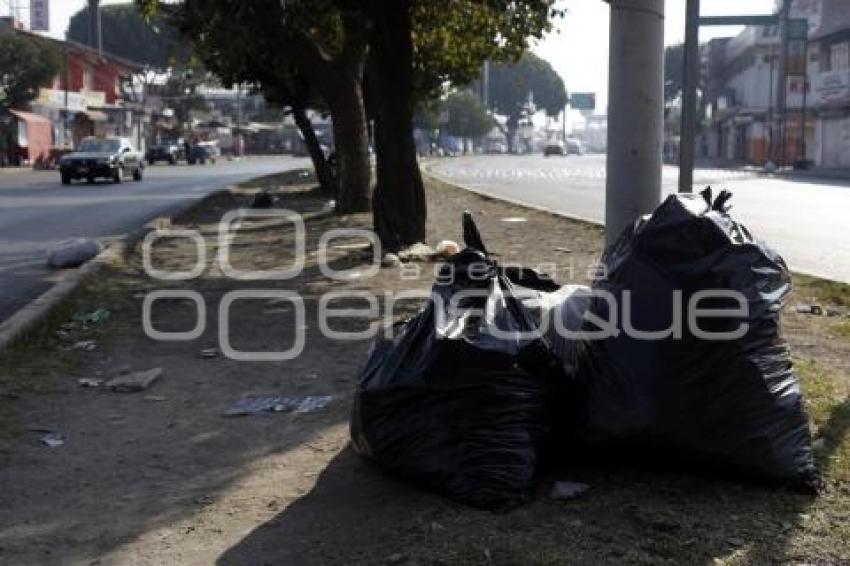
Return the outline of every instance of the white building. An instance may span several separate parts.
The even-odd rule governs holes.
[[[762,164],[772,157],[791,163],[803,157],[823,167],[849,167],[850,160],[850,0],[793,0],[791,18],[806,18],[809,24],[807,53],[790,53],[789,65],[805,65],[806,83],[801,76],[789,76],[785,86],[786,108],[784,122],[778,116],[776,104],[781,83],[779,75],[780,36],[777,26],[749,26],[735,38],[713,41],[703,47],[703,56],[707,71],[708,118],[698,142],[698,150],[703,156]],[[805,147],[800,136],[805,123]],[[780,132],[780,123],[784,123],[784,139]]]

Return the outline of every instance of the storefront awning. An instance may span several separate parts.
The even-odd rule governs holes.
[[[12,109],[8,111],[14,115],[28,124],[44,124],[50,126],[51,122],[46,118],[42,116],[29,112],[18,110],[14,110]]]
[[[26,150],[27,158],[32,164],[48,158],[52,144],[52,125],[50,121],[43,117],[33,113],[19,110],[10,110],[10,113],[18,119],[18,136],[17,143],[22,149]]]
[[[86,110],[83,114],[88,117],[91,121],[96,122],[104,122],[109,120],[108,115],[102,111],[94,110]]]

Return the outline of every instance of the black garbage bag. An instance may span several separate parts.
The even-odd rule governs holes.
[[[468,247],[445,262],[428,303],[418,315],[395,328],[394,338],[375,340],[356,393],[351,422],[352,447],[387,471],[476,507],[504,511],[527,501],[532,495],[538,452],[548,432],[550,388],[562,383],[558,365],[539,335],[520,335],[535,329],[531,316],[522,303],[520,285],[529,290],[552,291],[558,287],[545,276],[528,269],[504,269],[489,256],[468,213],[464,215],[464,236]],[[478,291],[478,296],[458,300],[458,308],[452,308],[452,298],[465,291]]]
[[[698,464],[704,469],[810,487],[816,482],[807,417],[786,342],[780,336],[780,309],[792,285],[785,261],[728,215],[729,192],[724,191],[713,201],[710,188],[699,195],[672,195],[652,213],[627,230],[602,258],[607,277],[597,282],[583,330],[597,332],[613,320],[618,335],[600,339],[585,338],[578,371],[577,438],[609,455],[644,459],[643,464],[665,467]],[[633,330],[658,331],[670,328],[677,302],[682,307],[682,336],[650,339],[636,336]],[[688,322],[689,302],[702,292],[705,297],[695,304],[698,308],[723,310],[714,317],[697,317],[694,327]],[[703,332],[728,333],[724,339],[697,335]],[[734,314],[729,310],[743,306],[746,313]],[[737,293],[725,297],[716,291]]]

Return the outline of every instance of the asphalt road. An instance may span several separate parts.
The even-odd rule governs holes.
[[[767,242],[782,254],[792,270],[850,283],[850,181],[820,180],[802,180],[761,176],[751,172],[717,169],[698,169],[695,173],[695,191],[708,185],[733,191],[733,216],[748,227],[753,234]],[[478,155],[436,160],[429,165],[430,170],[445,179],[496,197],[506,198],[601,223],[604,219],[605,187],[605,156],[593,155],[563,157]],[[677,167],[665,166],[663,172],[663,191],[665,195],[676,192],[678,175]]]
[[[58,172],[5,172],[0,168],[0,320],[4,320],[18,309],[50,287],[63,273],[48,270],[46,263],[47,250],[56,243],[71,237],[113,238],[132,232],[152,219],[235,182],[288,169],[307,166],[309,160],[287,157],[249,158],[248,159],[205,166],[167,165],[147,167],[144,181],[137,182],[61,185]]]

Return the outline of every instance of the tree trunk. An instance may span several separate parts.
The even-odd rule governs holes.
[[[333,126],[335,148],[337,161],[338,193],[336,210],[341,213],[364,212],[371,210],[370,187],[370,168],[368,152],[365,111],[362,86],[368,42],[368,23],[358,11],[342,11],[341,15],[344,32],[344,42],[340,54],[331,59],[306,32],[291,39],[291,48],[300,51],[299,69],[313,84],[330,109]]]
[[[368,138],[366,117],[361,85],[359,83],[342,90],[328,103],[331,109],[339,185],[339,197],[337,201],[337,211],[342,213],[365,212],[371,210],[370,177],[370,165],[368,151]]]
[[[514,121],[509,118],[506,125],[507,135],[506,134],[508,149],[509,153],[514,153],[515,149],[516,134],[518,129],[518,123]]]
[[[410,0],[395,0],[387,3],[377,2],[378,6],[373,9],[373,25],[370,46],[369,67],[370,95],[375,99],[375,145],[377,161],[377,177],[373,200],[374,227],[385,251],[394,251],[426,239],[427,207],[421,174],[419,169],[413,132],[414,101],[413,49],[411,33]]]
[[[334,196],[336,198],[338,195],[338,185],[336,175],[325,156],[322,149],[311,122],[307,116],[305,108],[301,106],[293,106],[292,111],[294,120],[301,133],[315,170],[322,191]]]

